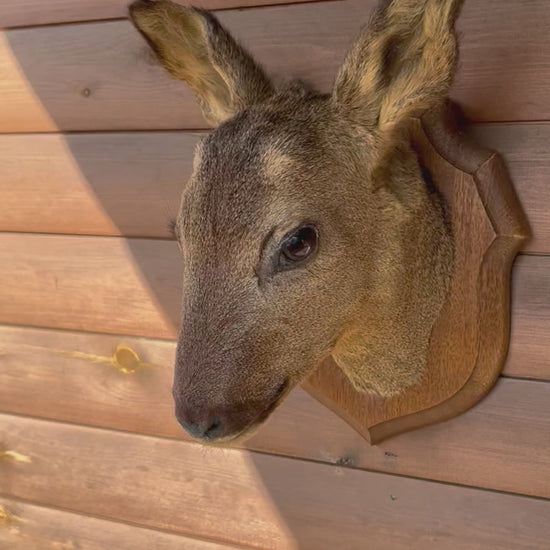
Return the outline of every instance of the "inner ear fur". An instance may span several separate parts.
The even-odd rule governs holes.
[[[220,24],[214,15],[204,10],[182,6],[167,0],[138,0],[130,5],[129,12],[131,21],[146,39],[168,72],[176,78],[189,84],[197,96],[205,119],[216,126],[249,106],[267,99],[273,92],[272,85],[262,70],[247,53]]]
[[[333,100],[338,109],[347,117],[391,142],[393,134],[413,116],[417,116],[434,107],[445,98],[449,90],[455,70],[458,50],[454,26],[463,0],[384,0],[379,5],[371,19],[350,49],[335,82]]]

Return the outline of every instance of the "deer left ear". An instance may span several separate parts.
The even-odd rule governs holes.
[[[246,108],[267,99],[273,92],[272,85],[262,70],[251,57],[231,36],[210,12],[191,7],[184,7],[167,0],[139,0],[130,5],[129,10],[131,21],[147,40],[160,59],[164,67],[175,77],[188,83],[197,95],[205,119],[216,126]]]
[[[381,0],[369,23],[349,51],[335,83],[332,100],[341,113],[375,133],[380,138],[390,142],[396,131],[412,117],[421,115],[442,101],[448,93],[455,69],[457,54],[457,43],[454,27],[463,0]]]

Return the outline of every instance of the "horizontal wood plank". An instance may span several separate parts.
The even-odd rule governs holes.
[[[299,548],[321,550],[339,548],[344,534],[346,549],[364,549],[366,540],[372,548],[386,548],[390,540],[392,550],[466,549],[471,550],[546,549],[550,533],[547,502],[536,499],[411,479],[235,450],[207,448],[194,444],[1,415],[0,427],[5,447],[18,453],[25,459],[0,461],[0,493],[66,509],[167,530],[262,548],[282,550]]]
[[[0,202],[3,206],[0,222],[0,230],[34,232],[171,238],[167,222],[177,211],[182,190],[191,172],[193,151],[200,134],[184,132],[147,132],[143,133],[44,134],[22,135],[0,135],[0,157],[2,161],[0,172]],[[532,227],[534,238],[526,244],[525,251],[550,254],[550,189],[545,180],[550,169],[550,155],[544,145],[550,140],[550,124],[493,124],[472,126],[471,131],[480,143],[502,152],[506,159],[518,193]]]
[[[87,21],[126,17],[128,6],[131,0],[51,0],[47,2],[43,0],[19,0],[15,2],[8,0],[0,0],[0,28],[49,24],[76,21]],[[193,0],[192,5],[206,9],[215,10],[281,4],[308,2],[314,0]],[[173,0],[184,5],[191,4],[186,0]]]
[[[550,258],[520,256],[516,262],[512,276],[512,304],[511,333],[509,353],[504,375],[550,380],[550,326]]]
[[[165,132],[142,133],[131,133],[0,135],[0,203],[4,205],[0,218],[0,230],[11,231],[173,238],[169,230],[169,220],[176,214],[184,185],[192,171],[193,151],[200,134],[184,132]]]
[[[13,499],[0,497],[0,547],[9,550],[170,550],[229,550],[243,547],[213,542],[202,541],[156,530],[142,528],[117,522],[109,521],[31,504]]]
[[[550,383],[502,379],[486,399],[465,414],[443,424],[412,432],[371,447],[345,423],[301,389],[295,390],[271,418],[245,446],[250,449],[385,472],[550,498]],[[183,439],[187,437],[174,418],[171,389],[175,344],[165,341],[4,326],[0,328],[0,411],[158,436]],[[131,365],[123,360],[128,347],[140,358]]]
[[[171,241],[101,237],[3,233],[0,241],[0,323],[35,326],[172,339],[177,337],[180,316],[182,263],[176,244]],[[548,351],[550,327],[550,258],[543,256],[522,256],[517,261],[513,279],[513,304],[510,364],[504,371],[514,376],[550,378],[550,355]]]
[[[108,22],[9,30],[0,35],[0,132],[21,132],[69,130],[112,130],[201,128],[204,124],[190,90],[183,84],[170,79],[156,63],[144,41],[127,20]],[[541,120],[550,118],[550,104],[547,100],[550,77],[550,60],[547,32],[550,22],[550,11],[545,0],[531,0],[527,9],[514,0],[483,0],[466,4],[459,22],[462,46],[461,63],[452,94],[472,119],[482,121]],[[276,78],[302,78],[324,91],[330,90],[336,72],[352,39],[367,20],[376,0],[347,0],[343,2],[329,2],[220,12],[220,18]],[[517,28],[530,30],[518,34]]]
[[[499,152],[506,162],[516,191],[525,212],[531,228],[532,238],[526,242],[523,251],[528,253],[545,254],[550,254],[550,187],[547,182],[547,175],[550,171],[550,152],[545,145],[550,139],[550,124],[475,124],[470,126],[469,131],[478,143]]]
[[[171,338],[176,338],[180,306],[182,264],[176,242],[155,240],[40,235],[5,233],[0,237],[0,261],[4,266],[0,271],[0,322],[48,327]]]

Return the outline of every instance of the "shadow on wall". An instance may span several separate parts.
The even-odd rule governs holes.
[[[181,260],[176,245],[170,241],[169,222],[178,209],[181,192],[191,172],[194,146],[205,126],[193,96],[184,84],[170,80],[153,58],[143,40],[127,21],[115,21],[10,30],[5,35],[7,41],[0,48],[0,54],[8,60],[8,78],[12,93],[0,109],[3,127],[16,135],[9,136],[21,164],[26,166],[17,192],[27,191],[26,210],[12,224],[11,231],[137,237],[126,240],[127,249],[150,293],[150,297],[171,327],[163,337],[175,337],[179,326]],[[350,40],[357,33],[362,17],[344,17],[330,4],[308,9],[302,6],[224,13],[221,18],[232,29],[251,29],[254,52],[275,72],[290,76],[305,75],[327,90]],[[336,548],[342,526],[331,524],[330,510],[345,505],[336,486],[342,474],[309,478],[310,464],[252,454],[246,459],[263,485],[280,524],[281,539],[288,548]],[[303,40],[303,21],[314,16],[317,22],[309,39]],[[349,517],[366,536],[366,523],[353,518]],[[254,503],[249,503],[250,517],[242,520],[254,523]],[[339,33],[331,32],[335,17],[339,19]],[[320,479],[328,492],[320,499]],[[274,40],[277,34],[279,28],[285,40]],[[112,307],[118,306],[113,292]],[[363,2],[360,13],[368,12]],[[277,441],[268,445],[277,450]],[[323,504],[312,508],[312,501]]]
[[[168,223],[177,211],[182,190],[191,172],[194,145],[205,126],[194,97],[186,85],[170,79],[159,65],[142,38],[127,20],[10,30],[5,33],[6,42],[0,46],[0,53],[7,58],[7,100],[0,108],[2,125],[7,132],[65,132],[61,138],[57,135],[23,136],[18,154],[21,163],[36,162],[36,171],[45,176],[39,187],[32,169],[20,190],[27,189],[26,211],[10,226],[11,231],[101,235],[170,239]],[[299,74],[328,89],[350,39],[358,31],[360,18],[349,17],[349,8],[343,18],[336,5],[314,7],[299,6],[223,12],[220,19],[238,34],[250,34],[251,47],[274,73]],[[130,239],[126,244],[156,307],[169,327],[149,336],[176,337],[180,318],[180,257],[174,244],[172,257],[166,247],[139,239]],[[316,20],[313,33],[304,40],[302,24],[313,15]],[[30,142],[49,160],[47,164],[27,147]],[[335,17],[341,19],[338,33],[331,32]],[[357,12],[369,12],[364,3]],[[195,130],[180,134],[176,129]],[[45,195],[49,206],[44,212]],[[280,42],[275,38],[280,35],[286,38]],[[152,133],[143,130],[167,130]]]

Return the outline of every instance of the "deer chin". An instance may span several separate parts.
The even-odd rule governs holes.
[[[214,447],[233,447],[240,446],[254,435],[255,435],[259,428],[268,418],[272,413],[284,400],[288,394],[296,384],[291,384],[287,378],[281,385],[276,393],[275,397],[265,409],[261,411],[255,419],[239,431],[233,434],[221,438],[210,440],[200,440],[201,444]]]

